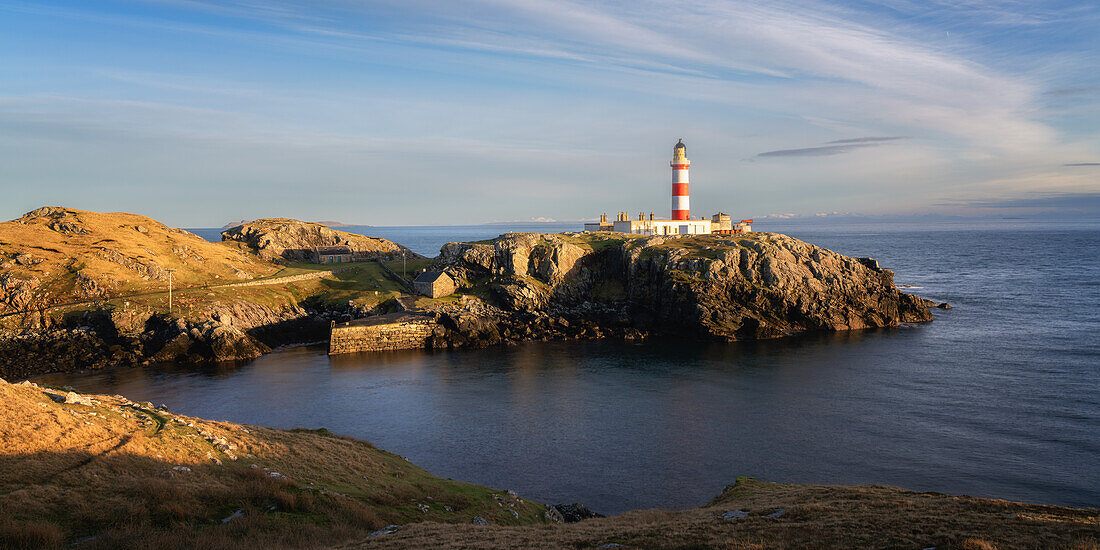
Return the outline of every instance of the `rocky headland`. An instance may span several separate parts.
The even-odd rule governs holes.
[[[723,236],[643,237],[611,233],[575,234],[507,234],[487,242],[446,244],[429,268],[447,273],[458,284],[460,299],[423,304],[422,314],[431,314],[439,326],[425,344],[432,348],[475,346],[534,339],[683,336],[726,341],[777,338],[812,331],[837,331],[896,326],[933,320],[924,299],[900,291],[894,284],[892,271],[880,267],[872,258],[851,258],[784,235],[768,233]]]

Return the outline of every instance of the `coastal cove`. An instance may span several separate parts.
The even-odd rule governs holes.
[[[639,345],[614,342],[556,342],[445,352],[407,352],[329,357],[320,348],[292,348],[234,367],[165,366],[44,376],[40,381],[164,404],[185,414],[274,427],[325,427],[336,433],[362,438],[443,476],[516,491],[540,502],[582,502],[603,514],[650,507],[683,508],[700,505],[741,474],[771,481],[819,483],[889,483],[909,488],[1078,506],[1100,504],[1100,468],[1089,459],[1100,452],[1100,341],[1100,274],[1094,261],[1100,254],[1100,231],[1095,224],[1069,228],[1037,223],[1003,221],[974,224],[796,223],[760,229],[785,233],[850,256],[874,256],[914,293],[955,306],[951,311],[935,310],[935,323],[884,330],[808,335],[783,340],[708,344],[654,340]],[[428,243],[402,237],[400,228],[347,228],[392,239],[422,254],[434,255]],[[482,226],[479,230],[495,235],[511,228]],[[465,233],[445,240],[473,240]]]

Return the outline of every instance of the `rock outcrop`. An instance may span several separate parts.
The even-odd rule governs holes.
[[[524,313],[538,325],[607,319],[604,328],[629,326],[656,334],[682,333],[723,340],[773,338],[809,331],[833,331],[895,326],[902,323],[931,321],[932,317],[920,298],[900,292],[894,285],[892,271],[880,268],[874,260],[851,258],[784,235],[764,233],[737,236],[649,237],[578,234],[508,234],[488,243],[452,243],[445,245],[431,268],[445,271],[467,291],[480,287],[492,296],[506,325],[523,326]],[[454,332],[494,335],[501,327],[464,326],[457,320],[451,322]],[[448,312],[453,319],[462,319],[461,313]]]
[[[407,258],[419,258],[420,256],[397,244],[385,239],[355,234],[331,229],[322,224],[282,218],[259,219],[221,232],[223,241],[234,241],[242,243],[265,260],[283,259],[293,261],[306,261],[312,258],[314,247],[348,246],[354,254],[363,258],[392,258],[404,252]]]
[[[333,320],[346,321],[363,314],[356,311],[336,311],[316,305],[308,309],[298,306],[273,309],[257,304],[238,302],[231,305],[219,306],[192,320],[168,317],[142,310],[121,308],[88,310],[67,317],[58,323],[29,331],[0,331],[0,376],[15,378],[34,376],[46,372],[69,371],[166,362],[183,363],[230,362],[254,359],[280,345],[323,341]]]

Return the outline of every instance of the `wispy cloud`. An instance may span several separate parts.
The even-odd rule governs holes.
[[[842,139],[830,141],[829,144],[861,144],[865,143],[872,144],[876,144],[905,139],[905,136],[891,136],[889,137],[865,137]]]
[[[832,146],[823,146],[806,148],[779,150],[769,151],[758,154],[757,157],[810,157],[829,156],[847,153],[861,145],[834,145]]]
[[[1007,209],[1064,209],[1083,212],[1100,212],[1100,193],[1032,193],[1025,196],[999,199],[963,201],[966,206],[978,208]]]
[[[1100,90],[1100,87],[1092,86],[1087,87],[1069,88],[1056,89],[1044,92],[1044,95],[1049,96],[1063,96],[1084,94],[1095,91]]]
[[[830,141],[826,145],[804,148],[777,150],[769,151],[758,154],[757,157],[813,157],[830,156],[848,153],[857,149],[877,146],[905,138],[901,136],[891,136],[889,137],[866,137],[842,139]]]
[[[1071,167],[1099,166],[1100,166],[1100,162],[1079,162],[1077,163],[1065,163],[1064,166]]]
[[[698,97],[696,89],[722,83],[754,82],[766,88],[752,99],[758,107],[793,110],[801,114],[837,118],[874,117],[886,124],[914,126],[963,139],[985,147],[1016,151],[1054,142],[1052,129],[1034,118],[1033,100],[1042,93],[1032,81],[1004,73],[927,40],[929,29],[899,24],[885,16],[816,0],[764,3],[750,1],[680,0],[671,11],[666,1],[644,0],[627,4],[579,2],[564,0],[474,0],[457,4],[406,0],[363,4],[338,2],[325,5],[332,13],[327,17],[314,16],[305,26],[302,21],[319,9],[299,2],[175,2],[181,5],[258,20],[330,41],[362,33],[354,27],[382,15],[414,11],[426,14],[418,19],[383,17],[384,25],[370,26],[371,39],[388,39],[405,43],[565,61],[607,71],[629,69],[685,75],[687,86],[666,86],[661,92]],[[971,2],[963,9],[944,2],[938,10],[988,14],[978,19],[985,23],[1013,21],[1017,24],[1049,21],[1056,11]],[[807,103],[787,88],[792,80],[804,82],[802,88],[828,94],[811,103],[833,112],[813,113],[799,106]],[[892,7],[900,12],[920,12],[919,4],[897,0]],[[736,88],[714,93],[731,98],[739,97]],[[654,81],[633,89],[661,89]],[[598,85],[615,86],[617,80],[611,77]]]

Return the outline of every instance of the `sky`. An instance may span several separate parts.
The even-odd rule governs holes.
[[[816,0],[566,1],[562,0],[376,1],[0,1],[0,219],[12,219],[42,205],[141,213],[179,227],[215,227],[233,221],[278,217],[377,225],[445,225],[517,220],[580,220],[623,211],[669,215],[672,147],[681,137],[689,148],[692,216],[724,211],[738,218],[832,215],[897,216],[1100,216],[1100,2],[1082,1],[902,0],[828,2]]]

